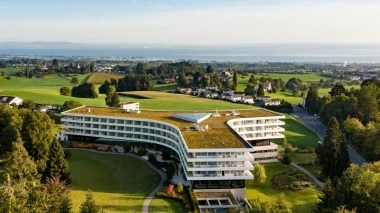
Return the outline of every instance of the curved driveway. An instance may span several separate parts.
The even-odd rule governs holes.
[[[319,121],[318,117],[306,114],[305,110],[297,106],[293,105],[293,115],[302,123],[316,134],[320,140],[321,142],[325,136],[325,131],[326,127]],[[357,164],[360,165],[367,162],[366,161],[363,157],[362,157],[353,149],[349,146],[348,149],[350,159],[351,163]]]

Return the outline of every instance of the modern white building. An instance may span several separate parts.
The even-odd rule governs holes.
[[[102,140],[116,141],[120,143],[136,144],[140,146],[158,149],[170,149],[175,157],[180,161],[186,178],[191,184],[195,192],[202,195],[198,200],[201,209],[214,208],[226,208],[237,205],[235,198],[245,198],[245,180],[249,180],[254,178],[251,172],[254,168],[253,163],[277,160],[277,145],[272,143],[271,139],[284,137],[280,132],[285,130],[280,126],[286,124],[279,119],[285,118],[283,115],[261,109],[232,111],[198,112],[138,111],[141,113],[134,113],[123,109],[83,106],[62,113],[62,118],[65,137],[72,141],[79,141],[98,142]],[[212,192],[212,199],[205,196],[208,192]],[[215,197],[215,193],[220,193],[221,198]]]

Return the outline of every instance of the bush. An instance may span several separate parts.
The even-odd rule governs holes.
[[[176,187],[176,191],[179,193],[183,193],[183,185],[180,181]]]
[[[72,155],[72,154],[70,150],[64,150],[64,157],[67,161]]]
[[[139,148],[137,152],[137,155],[141,156],[145,156],[147,152],[146,149],[142,148]]]
[[[272,181],[273,186],[277,188],[277,189],[288,190],[300,190],[305,189],[309,187],[314,187],[306,175],[299,171],[293,170],[293,169],[275,175],[273,176]]]
[[[184,189],[186,189],[186,192],[188,196],[190,199],[192,206],[191,204],[192,208],[191,211],[194,212],[200,212],[200,210],[197,204],[198,202],[194,193],[192,189],[188,186]]]

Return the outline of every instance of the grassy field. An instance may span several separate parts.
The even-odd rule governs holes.
[[[92,191],[97,205],[102,206],[105,212],[141,212],[143,202],[150,192],[160,183],[160,176],[152,170],[144,163],[140,160],[132,156],[122,155],[116,155],[104,153],[95,153],[84,150],[71,150],[72,156],[69,160],[70,170],[72,181],[71,197],[73,201],[73,211],[78,212],[80,204],[85,201],[85,195],[88,188]],[[155,204],[159,210],[161,208],[161,203]]]
[[[285,171],[292,167],[284,167],[284,165],[280,163],[272,163],[268,164],[264,164],[265,169],[267,177],[266,182],[259,187],[254,186],[253,180],[246,181],[246,195],[247,199],[253,199],[257,198],[261,200],[271,201],[275,200],[280,193],[284,193],[288,204],[292,209],[294,213],[312,212],[318,199],[318,196],[321,192],[316,189],[311,188],[303,190],[297,191],[280,190],[276,189],[272,186],[271,181],[272,177],[277,173]]]
[[[89,83],[99,84],[103,84],[105,81],[106,80],[110,81],[111,79],[115,79],[117,80],[124,77],[125,75],[125,74],[107,73],[100,72],[90,75],[90,76],[87,81]]]
[[[17,72],[21,71],[19,70],[23,70],[26,68],[22,68],[16,67],[18,68],[9,67],[7,68],[0,68],[0,74],[3,70],[5,72],[5,76],[16,76],[17,74]]]
[[[174,213],[185,212],[184,204],[176,200],[160,198],[159,197],[155,197],[152,201],[149,208],[149,212],[154,213]]]
[[[154,87],[154,91],[168,92],[172,91],[178,87],[177,83],[171,83],[167,84],[155,84]]]
[[[318,143],[318,138],[315,133],[310,130],[292,116],[286,116],[286,118],[282,120],[286,123],[284,127],[286,131],[282,133],[286,136],[288,143],[290,143],[293,147],[304,148],[308,146],[313,147],[317,147]],[[276,140],[274,141],[280,145],[282,144],[282,140]]]
[[[137,91],[135,92],[131,92],[121,93],[127,98],[132,101],[136,101],[140,102],[140,108],[144,109],[163,110],[210,110],[241,109],[246,109],[255,108],[251,105],[237,103],[233,103],[226,101],[216,100],[204,98],[181,94],[172,93],[168,93],[149,91]],[[122,97],[120,93],[119,97]]]

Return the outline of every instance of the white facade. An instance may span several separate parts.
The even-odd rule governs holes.
[[[268,117],[236,118],[231,116],[227,123],[228,127],[225,131],[232,131],[239,135],[244,141],[246,148],[189,148],[185,140],[181,131],[186,131],[170,123],[158,120],[144,118],[128,117],[129,113],[124,113],[124,116],[110,116],[95,114],[96,108],[89,110],[90,108],[84,106],[79,108],[87,109],[85,113],[74,112],[76,109],[62,112],[63,127],[66,135],[114,139],[121,141],[136,142],[141,142],[161,145],[167,147],[176,152],[183,167],[187,180],[192,181],[195,188],[202,188],[202,184],[206,181],[218,181],[218,187],[223,187],[224,181],[234,184],[234,180],[239,181],[243,181],[242,187],[235,187],[243,190],[245,196],[244,184],[244,180],[253,179],[253,175],[251,172],[254,168],[252,162],[256,162],[255,157],[262,159],[266,162],[265,157],[272,157],[272,155],[263,155],[262,150],[276,150],[275,152],[266,152],[277,155],[277,148],[274,144],[257,147],[250,145],[250,142],[258,140],[265,140],[285,137],[280,132],[285,130],[278,126],[286,124],[278,119],[284,119],[283,115],[272,116]],[[232,190],[226,186],[225,190]],[[111,110],[119,110],[117,109],[108,109]],[[212,191],[209,186],[208,190]],[[140,115],[144,113],[143,110]]]

